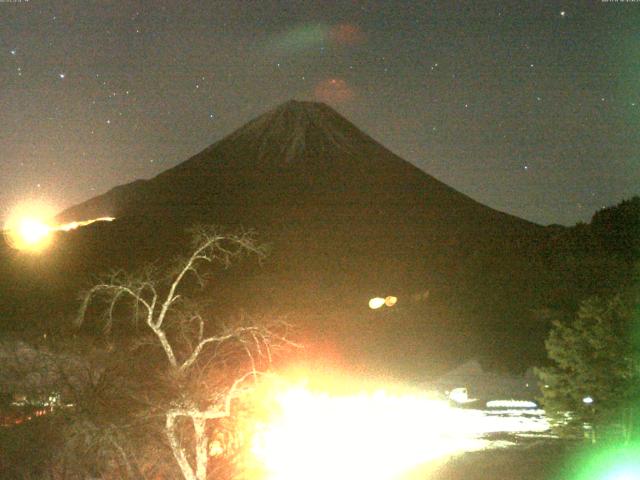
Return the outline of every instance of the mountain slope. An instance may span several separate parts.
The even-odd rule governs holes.
[[[328,106],[317,103],[290,101],[250,122],[225,138],[186,161],[148,181],[139,181],[116,188],[106,194],[69,209],[61,214],[61,220],[93,218],[103,215],[164,214],[174,208],[189,211],[201,208],[209,209],[216,200],[222,203],[234,199],[237,194],[245,195],[243,202],[258,205],[266,201],[274,205],[300,203],[309,197],[324,204],[351,204],[365,199],[372,204],[386,204],[404,208],[409,213],[417,214],[430,208],[436,216],[460,216],[471,213],[525,227],[533,227],[527,222],[492,210],[457,192],[393,154],[358,129]],[[232,208],[238,201],[228,203]]]
[[[259,117],[184,162],[150,180],[133,182],[69,209],[58,216],[61,221],[81,220],[108,215],[118,217],[114,223],[69,236],[67,250],[84,252],[72,268],[81,273],[116,266],[128,268],[139,262],[174,255],[184,240],[183,230],[197,222],[256,229],[273,250],[267,265],[253,274],[229,278],[225,297],[229,311],[243,304],[260,311],[268,307],[297,314],[303,331],[311,330],[310,338],[323,337],[345,355],[397,361],[409,369],[427,368],[444,358],[486,354],[498,363],[506,351],[510,363],[523,361],[522,342],[532,358],[539,354],[544,328],[530,321],[529,309],[545,295],[544,274],[536,263],[535,250],[548,234],[545,228],[483,206],[425,173],[380,145],[328,106],[317,103],[290,101]],[[401,298],[396,308],[373,313],[365,307],[370,296],[394,294]]]

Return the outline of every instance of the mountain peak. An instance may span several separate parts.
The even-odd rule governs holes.
[[[306,112],[311,112],[320,109],[325,109],[334,110],[323,102],[306,101],[302,100],[291,99],[276,107],[274,110],[284,111],[299,112],[305,111]]]
[[[270,122],[276,121],[279,117],[288,121],[303,122],[304,126],[309,126],[311,120],[320,120],[321,118],[325,120],[331,119],[334,121],[347,121],[338,112],[323,102],[306,101],[291,99],[279,105],[253,120],[249,125],[261,119]]]
[[[237,144],[250,143],[258,147],[256,161],[268,156],[276,158],[279,164],[288,164],[297,162],[310,147],[318,153],[338,150],[343,153],[354,153],[354,140],[367,142],[371,140],[330,106],[319,102],[296,100],[292,99],[270,110],[251,121],[227,137],[225,141]]]
[[[265,115],[285,115],[295,117],[308,117],[312,118],[321,116],[324,117],[332,117],[335,119],[340,119],[345,120],[335,109],[323,102],[290,99],[267,112]]]

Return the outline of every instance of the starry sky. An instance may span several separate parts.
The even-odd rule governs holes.
[[[640,26],[640,2],[626,1],[336,1],[197,1],[193,0],[115,1],[0,0],[0,218],[25,199],[40,199],[61,209],[138,178],[148,178],[181,162],[259,114],[291,98],[325,101],[397,154],[446,183],[486,205],[543,224],[558,223],[568,225],[589,219],[595,210],[640,193]]]

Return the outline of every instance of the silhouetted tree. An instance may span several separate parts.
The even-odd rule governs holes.
[[[191,281],[204,286],[206,265],[217,262],[226,267],[235,259],[247,254],[264,257],[264,248],[257,243],[252,233],[224,234],[210,228],[202,228],[197,231],[190,256],[179,261],[167,275],[150,267],[137,275],[117,272],[97,283],[82,295],[83,302],[78,317],[79,325],[88,317],[90,304],[101,299],[105,330],[109,331],[123,317],[143,325],[146,332],[136,343],[136,348],[161,347],[160,364],[153,356],[137,357],[135,361],[142,362],[142,373],[147,372],[146,378],[139,377],[139,385],[131,387],[130,397],[138,403],[147,405],[146,414],[149,418],[164,418],[162,432],[185,480],[206,480],[209,468],[211,425],[232,415],[233,401],[240,397],[270,364],[274,349],[290,343],[287,339],[287,325],[283,322],[251,322],[242,317],[237,321],[224,325],[214,322],[199,310],[197,303],[187,301]],[[133,470],[130,464],[125,463],[125,471]],[[127,458],[123,448],[122,458]]]
[[[547,413],[556,419],[561,430],[574,433],[582,429],[585,422],[600,431],[606,428],[621,427],[626,441],[633,435],[634,406],[640,393],[640,350],[637,341],[637,319],[634,311],[635,301],[620,294],[608,299],[593,297],[582,302],[575,318],[570,323],[556,320],[545,344],[552,366],[536,370],[542,386],[542,400]]]

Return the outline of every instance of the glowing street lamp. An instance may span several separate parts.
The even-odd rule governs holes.
[[[391,307],[395,305],[397,303],[398,299],[397,297],[393,296],[387,296],[385,299],[385,304],[387,307]]]
[[[50,224],[49,219],[53,218],[54,210],[49,206],[37,203],[27,203],[17,207],[12,211],[4,225],[4,233],[8,243],[12,248],[31,253],[38,253],[45,249],[50,243],[54,229]]]
[[[17,228],[17,233],[27,246],[35,246],[43,242],[50,233],[50,227],[38,219],[30,218],[21,219]]]
[[[385,305],[385,299],[380,297],[375,297],[371,299],[370,299],[368,304],[370,309],[374,309],[372,310],[378,309]]]
[[[51,227],[41,219],[26,217],[18,220],[16,225],[9,228],[5,231],[8,239],[9,245],[16,249],[32,252],[37,252],[41,251],[49,245],[51,238]]]

